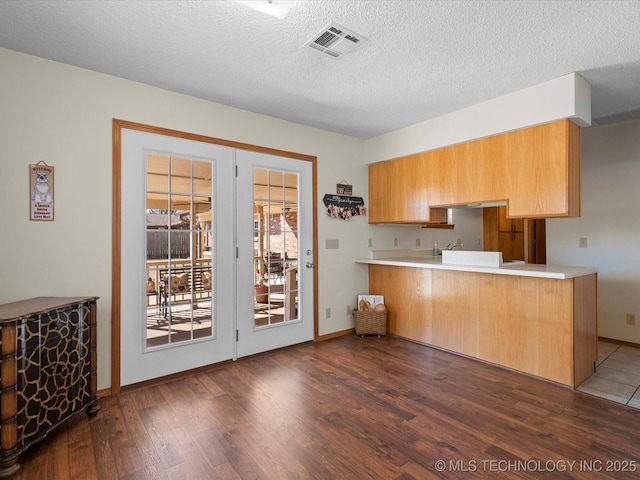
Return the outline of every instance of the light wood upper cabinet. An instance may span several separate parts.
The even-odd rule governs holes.
[[[429,219],[429,197],[424,178],[428,173],[426,169],[427,163],[422,161],[421,156],[412,156],[396,161],[383,162],[369,168],[369,195],[370,200],[369,211],[370,223],[377,223],[387,221],[394,222],[397,218],[403,221],[421,223]],[[376,198],[372,200],[370,195],[373,191]]]
[[[508,217],[525,218],[571,217],[580,216],[580,127],[566,119],[550,123],[370,165],[369,170],[369,223],[423,223],[433,221],[430,217],[430,207],[442,207],[483,202],[507,201]]]

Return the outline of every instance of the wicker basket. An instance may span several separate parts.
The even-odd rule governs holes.
[[[355,331],[356,335],[386,335],[387,317],[387,311],[361,311],[354,309],[352,313],[355,321]]]

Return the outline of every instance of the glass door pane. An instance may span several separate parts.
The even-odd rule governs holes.
[[[147,182],[146,223],[147,318],[146,323],[146,349],[191,341],[213,336],[212,286],[214,282],[212,259],[212,235],[211,226],[213,222],[211,199],[213,195],[212,187],[213,163],[147,152],[146,173]]]
[[[298,227],[297,223],[299,174],[268,168],[253,168],[254,251],[255,284],[254,289],[254,327],[259,328],[292,321],[298,318],[297,306],[298,296]]]

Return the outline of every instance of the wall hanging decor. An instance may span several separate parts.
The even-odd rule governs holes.
[[[336,184],[336,194],[341,195],[352,195],[353,191],[353,187],[345,180],[342,180],[340,183]]]
[[[362,197],[349,196],[343,195],[325,194],[323,200],[327,214],[332,217],[347,220],[351,219],[353,216],[366,215],[366,210],[364,206],[364,201]]]
[[[30,188],[30,220],[45,221],[54,221],[54,167],[47,165],[43,160],[35,164],[29,165]]]

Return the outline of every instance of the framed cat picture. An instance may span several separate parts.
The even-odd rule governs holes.
[[[47,165],[43,160],[35,164],[29,165],[30,190],[29,189],[30,203],[30,220],[39,221],[54,221],[54,167]]]

